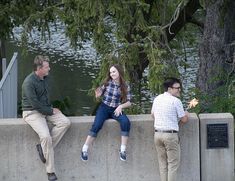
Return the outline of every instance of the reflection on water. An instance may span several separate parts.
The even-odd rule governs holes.
[[[80,42],[77,44],[81,44],[83,48],[75,50],[70,46],[70,42],[68,38],[66,37],[65,33],[65,29],[63,24],[59,22],[56,23],[56,29],[54,25],[54,24],[50,26],[50,38],[49,40],[48,33],[46,33],[46,41],[42,39],[41,32],[39,32],[35,27],[32,31],[28,41],[28,49],[29,51],[38,52],[42,52],[45,54],[49,54],[53,56],[57,55],[61,56],[55,61],[63,61],[65,56],[66,58],[65,62],[66,61],[72,60],[72,64],[77,61],[87,61],[84,63],[88,66],[97,62],[96,57],[96,52],[94,48],[92,46],[92,41]],[[20,37],[23,30],[21,27],[17,27],[13,29],[14,37],[14,43],[20,44],[19,43],[22,37]]]

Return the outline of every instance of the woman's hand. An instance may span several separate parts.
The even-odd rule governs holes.
[[[120,105],[115,109],[114,114],[117,118],[119,115],[122,115],[122,106]]]
[[[98,87],[95,91],[95,97],[97,98],[101,96],[102,95],[102,91],[100,87]]]
[[[123,115],[122,114],[122,109],[126,108],[130,106],[131,106],[131,102],[129,101],[127,101],[127,102],[120,105],[116,108],[114,112],[115,116]]]

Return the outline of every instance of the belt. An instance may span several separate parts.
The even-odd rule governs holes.
[[[178,133],[178,131],[174,130],[155,130],[155,132],[169,133]]]

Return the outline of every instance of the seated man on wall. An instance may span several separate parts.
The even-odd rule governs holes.
[[[36,145],[37,150],[39,154],[41,161],[45,164],[48,177],[48,180],[51,181],[57,180],[57,177],[55,173],[54,160],[54,149],[70,126],[70,121],[58,108],[53,108],[49,100],[48,83],[48,75],[50,70],[49,61],[48,57],[39,55],[34,58],[34,71],[27,76],[24,81],[22,87],[22,102],[23,116],[23,120],[31,126],[38,135],[40,139],[40,144]],[[54,126],[50,133],[48,128],[47,121],[51,122]]]

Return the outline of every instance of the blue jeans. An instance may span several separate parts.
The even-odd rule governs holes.
[[[121,114],[123,115],[116,116],[114,115],[114,111],[116,108],[111,107],[103,103],[101,103],[96,113],[96,116],[93,124],[91,129],[90,130],[89,135],[93,137],[97,137],[98,132],[99,132],[103,125],[105,121],[106,120],[110,118],[117,120],[120,124],[121,130],[121,135],[124,136],[129,136],[130,126],[131,125],[129,120],[127,116],[123,113]]]

